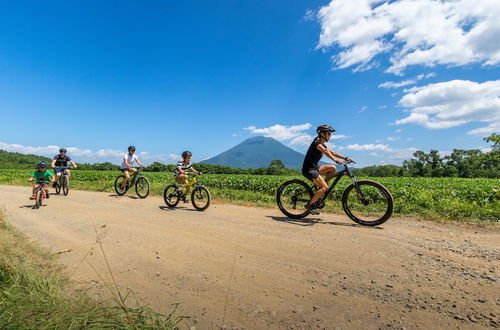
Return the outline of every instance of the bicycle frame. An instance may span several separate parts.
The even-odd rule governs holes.
[[[333,182],[324,194],[321,196],[320,200],[326,200],[337,184],[343,176],[349,176],[356,190],[363,200],[365,197],[363,193],[359,188],[355,177],[348,168],[346,163],[343,164],[344,168],[344,169],[336,173],[333,177],[334,178],[335,178]]]
[[[128,186],[131,187],[135,184],[135,181],[138,175],[140,174],[141,168],[137,167],[137,171],[131,175],[127,183]]]

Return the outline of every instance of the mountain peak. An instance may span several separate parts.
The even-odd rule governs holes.
[[[251,168],[268,167],[271,161],[279,159],[284,163],[287,168],[297,169],[302,166],[304,155],[286,146],[273,138],[261,136],[256,136],[248,138],[232,148],[212,158],[202,161],[205,163],[243,168]]]

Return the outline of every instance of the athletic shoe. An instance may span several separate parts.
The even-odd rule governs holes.
[[[32,196],[29,197],[30,200],[33,200],[36,199]]]
[[[310,213],[311,214],[315,215],[319,215],[320,213],[316,208],[315,206],[311,205],[309,203],[305,205],[306,211],[307,209]]]
[[[50,194],[48,192],[46,195],[47,200],[48,199],[50,198]]]

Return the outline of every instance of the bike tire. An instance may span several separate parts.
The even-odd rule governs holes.
[[[194,188],[191,194],[191,201],[194,208],[199,211],[203,211],[207,209],[210,205],[211,199],[211,195],[209,191],[206,187],[202,186],[199,186]],[[202,199],[206,200],[206,204],[202,205],[201,205],[197,202],[200,200]]]
[[[60,183],[57,183],[56,181],[55,192],[56,194],[60,194],[61,190],[61,188]],[[62,180],[62,177],[61,178]]]
[[[177,190],[177,185],[172,184],[165,187],[164,191],[164,195],[163,193],[165,204],[169,207],[173,207],[177,206],[180,201],[180,194]]]
[[[277,205],[283,214],[290,218],[297,219],[301,219],[309,215],[310,211],[304,207],[310,200],[314,194],[312,188],[305,182],[301,180],[297,179],[293,179],[288,181],[284,183],[278,188],[276,196]],[[290,196],[290,201],[287,200],[289,196],[286,196],[287,188],[291,188],[291,192],[296,191],[294,195]],[[299,208],[297,213],[294,212],[292,213],[289,206],[295,210],[298,205]],[[292,185],[297,186],[293,189]],[[301,196],[297,196],[298,193]],[[291,202],[291,205],[288,204]]]
[[[135,184],[135,186],[136,194],[142,199],[146,198],[149,194],[150,190],[150,184],[149,180],[145,177],[142,177],[142,176],[138,178]],[[145,190],[140,190],[143,189]]]
[[[41,205],[42,207],[42,200],[43,192],[39,190],[36,194],[35,207],[37,210]]]
[[[63,176],[61,177],[62,183],[62,187],[63,195],[66,196],[68,195],[69,191],[69,178],[67,176]]]
[[[124,175],[120,175],[115,179],[114,188],[116,193],[121,196],[125,194],[127,191],[128,190],[126,186],[124,190],[119,189],[118,186],[120,184],[125,180],[125,176]]]
[[[392,215],[394,208],[394,200],[388,189],[381,184],[377,182],[369,180],[361,180],[357,182],[359,188],[364,194],[368,192],[371,187],[378,196],[370,196],[366,199],[367,205],[360,201],[358,193],[353,184],[349,185],[344,191],[342,197],[342,206],[346,214],[350,219],[359,224],[365,226],[375,226],[380,225],[387,221]],[[372,212],[369,208],[363,209],[364,206],[368,206],[376,203],[372,199],[380,199],[379,207],[381,215],[372,216],[371,214],[378,210],[374,207]],[[354,206],[349,206],[349,199],[353,200],[357,200],[362,203],[358,204],[358,209],[362,209],[361,213],[357,213]],[[385,202],[380,198],[381,197],[385,197]],[[375,217],[372,219],[366,219],[369,217]],[[368,200],[371,199],[372,203]]]

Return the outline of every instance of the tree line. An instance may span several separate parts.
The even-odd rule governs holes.
[[[493,134],[483,140],[491,144],[491,151],[483,152],[478,149],[467,150],[463,149],[454,149],[450,154],[442,156],[437,150],[431,150],[427,153],[423,151],[416,151],[411,159],[403,161],[402,166],[392,165],[370,166],[353,170],[356,175],[374,177],[397,177],[401,176],[414,177],[453,177],[474,178],[478,177],[493,178],[500,178],[500,134]],[[202,163],[194,163],[194,167],[201,172],[209,174],[242,174],[265,175],[299,175],[300,171],[286,168],[281,160],[272,160],[268,167],[249,169],[236,168],[227,166]],[[38,161],[46,161],[50,163],[51,159],[41,156],[24,154],[0,150],[0,168],[33,168]],[[87,163],[79,163],[79,169],[86,170],[119,170],[119,166],[108,162],[91,164]],[[153,162],[144,171],[157,172],[173,172],[176,165]]]
[[[500,178],[500,135],[494,133],[483,140],[491,144],[491,151],[487,152],[483,152],[478,149],[472,149],[468,150],[460,149],[455,149],[448,155],[443,156],[436,150],[431,150],[427,153],[423,151],[417,151],[413,153],[413,158],[408,160],[403,161],[402,166],[391,165],[371,166],[355,170],[356,175],[379,177],[395,177],[399,176],[418,177],[451,177],[474,178],[482,177],[485,178]]]

